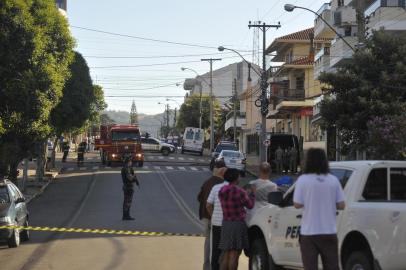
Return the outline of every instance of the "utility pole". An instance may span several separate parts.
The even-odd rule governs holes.
[[[176,127],[176,123],[177,113],[177,108],[175,108],[174,112],[174,116],[173,129],[177,128]]]
[[[166,136],[164,137],[168,137],[169,129],[170,128],[169,123],[170,118],[168,117],[170,117],[169,114],[169,104],[166,104],[166,116],[167,114],[166,118],[167,122],[166,125],[167,123],[166,127],[167,125],[166,132]]]
[[[237,115],[236,111],[237,105],[237,81],[234,77],[233,84],[233,137],[234,142],[235,144],[237,137],[236,139],[237,131],[236,123]]]
[[[201,59],[201,61],[205,61],[210,63],[210,151],[212,152],[214,149],[214,126],[213,105],[214,100],[213,95],[213,68],[212,68],[214,60],[215,61],[220,61],[223,59],[219,58],[215,58],[217,59],[211,58],[207,58],[209,59]]]
[[[248,28],[258,28],[262,31],[263,35],[263,47],[262,64],[261,87],[261,92],[260,103],[262,119],[261,124],[261,132],[259,145],[260,155],[260,162],[267,162],[266,151],[266,147],[264,143],[267,138],[266,135],[266,118],[268,111],[269,101],[267,97],[267,91],[268,85],[267,80],[266,57],[266,31],[270,28],[275,28],[277,29],[282,26],[278,23],[277,25],[267,25],[266,23],[258,24],[252,24],[249,22]]]
[[[197,81],[200,83],[198,83],[200,91],[199,107],[199,129],[203,128],[202,127],[202,83],[201,81]]]
[[[364,14],[365,10],[365,0],[357,0],[356,3],[356,13],[357,29],[358,44],[363,44],[365,41],[365,16]]]

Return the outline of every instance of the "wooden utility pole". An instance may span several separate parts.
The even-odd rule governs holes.
[[[236,124],[237,120],[237,99],[238,101],[237,94],[237,81],[235,78],[233,81],[233,135],[234,143],[236,142],[237,136],[237,128]]]

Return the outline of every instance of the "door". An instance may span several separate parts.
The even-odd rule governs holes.
[[[301,256],[299,243],[298,241],[300,233],[300,225],[302,214],[302,210],[294,208],[293,203],[293,197],[294,189],[291,189],[284,199],[283,206],[278,214],[274,218],[273,226],[278,226],[272,229],[274,242],[275,244],[275,249],[278,250],[278,263],[291,266],[301,266]]]
[[[149,140],[148,138],[148,143],[150,146],[152,151],[158,151],[156,152],[160,151],[160,149],[159,142],[155,139],[150,138]]]
[[[14,218],[14,221],[18,222],[17,223],[17,225],[22,225],[23,220],[24,216],[23,211],[23,206],[21,202],[18,202],[19,198],[18,192],[17,191],[14,187],[13,185],[9,184],[8,186],[11,197],[11,201],[14,203],[15,207],[15,216],[11,218]]]

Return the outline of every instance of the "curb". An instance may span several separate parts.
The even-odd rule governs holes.
[[[37,193],[33,194],[30,198],[26,200],[26,204],[28,204],[34,199],[41,195],[46,189],[49,185],[59,174],[61,170],[58,171],[53,174],[49,175],[48,173],[47,177],[48,179],[47,181],[40,189]]]

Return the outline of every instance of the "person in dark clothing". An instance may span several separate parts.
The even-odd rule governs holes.
[[[83,141],[79,144],[77,154],[77,160],[78,166],[79,164],[84,162],[84,154],[86,150],[87,144],[85,141]]]
[[[69,153],[70,148],[70,144],[69,141],[64,141],[63,144],[63,155],[62,162],[66,162],[67,157]]]
[[[203,270],[210,270],[210,246],[211,224],[211,216],[206,207],[208,197],[213,187],[214,186],[223,182],[224,180],[223,178],[226,167],[224,161],[216,161],[214,167],[213,172],[213,176],[204,182],[199,193],[197,198],[199,202],[199,217],[204,223],[205,229],[204,233],[205,237],[204,250],[204,257]]]
[[[121,171],[121,174],[123,182],[124,201],[123,202],[123,215],[122,219],[125,220],[134,220],[134,218],[130,216],[130,209],[132,201],[134,191],[133,186],[134,181],[139,188],[139,182],[136,176],[132,167],[132,161],[131,157],[127,157],[124,162],[124,165]]]

